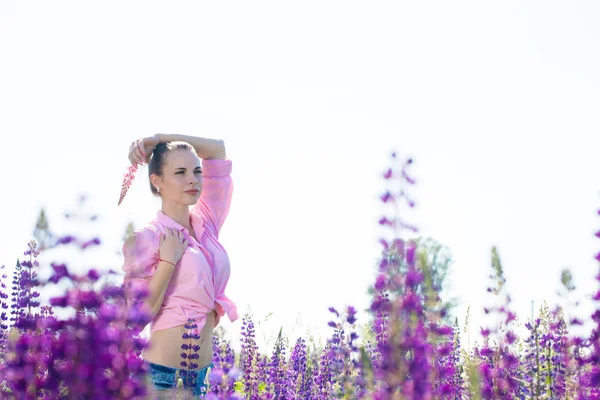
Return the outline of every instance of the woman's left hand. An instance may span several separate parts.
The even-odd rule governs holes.
[[[153,135],[153,136],[142,138],[132,142],[129,151],[129,159],[132,165],[148,163],[150,155],[155,146],[159,144],[159,139],[157,135]]]

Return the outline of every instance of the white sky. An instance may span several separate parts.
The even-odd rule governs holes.
[[[467,306],[471,305],[471,338],[480,330],[483,306],[493,303],[485,291],[492,245],[498,245],[515,308],[523,320],[544,299],[555,305],[561,268],[572,267],[581,298],[597,288],[595,255],[600,245],[593,235],[600,227],[600,180],[600,120],[599,3],[592,1],[483,2],[479,1],[399,2],[395,1],[213,2],[105,1],[101,2],[4,0],[0,4],[0,129],[3,147],[0,263],[12,269],[29,239],[40,207],[45,207],[54,230],[90,237],[100,233],[106,247],[70,261],[71,268],[120,268],[119,248],[127,221],[139,227],[155,215],[161,204],[150,195],[144,167],[121,207],[116,206],[131,140],[159,132],[178,133],[224,139],[233,165],[234,192],[231,210],[220,237],[231,258],[232,273],[227,292],[242,313],[251,307],[262,344],[282,325],[292,341],[307,331],[328,334],[329,306],[356,305],[360,322],[366,322],[367,286],[373,281],[379,237],[388,233],[376,223],[385,210],[379,202],[391,150],[415,159],[411,172],[419,184],[411,190],[418,207],[404,217],[451,249],[455,261],[451,278],[462,305],[456,312],[462,326]],[[102,216],[97,224],[78,226],[63,222],[62,213],[72,209],[80,192],[91,197],[86,210]],[[242,318],[232,324],[225,318],[222,325],[238,340]],[[52,261],[68,260],[72,251],[48,253]],[[585,299],[580,315],[588,318],[591,303]]]

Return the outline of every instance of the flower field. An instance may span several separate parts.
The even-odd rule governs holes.
[[[306,338],[298,337],[291,343],[281,330],[272,349],[258,349],[252,316],[244,316],[240,334],[241,352],[232,351],[230,339],[216,334],[213,340],[213,364],[208,379],[207,399],[595,399],[600,399],[600,267],[595,277],[598,289],[592,298],[599,307],[586,318],[594,324],[591,334],[583,338],[570,333],[570,328],[585,323],[559,307],[544,304],[535,319],[526,321],[527,337],[518,337],[515,327],[516,316],[511,307],[511,299],[505,288],[505,279],[499,250],[492,248],[490,256],[490,282],[487,288],[489,303],[480,305],[486,314],[494,316],[498,324],[480,329],[480,340],[468,349],[461,345],[459,321],[453,316],[451,306],[441,300],[441,283],[444,271],[423,239],[414,236],[419,230],[402,220],[398,214],[380,217],[379,224],[391,232],[392,240],[381,239],[381,255],[369,287],[370,305],[368,320],[358,322],[356,309],[350,305],[340,310],[324,305],[331,312],[331,333],[321,348],[309,348]],[[73,235],[28,242],[23,259],[18,261],[10,280],[7,274],[1,275],[0,298],[2,309],[0,328],[0,397],[19,399],[97,399],[192,398],[184,373],[176,388],[161,392],[154,391],[140,354],[146,342],[139,335],[150,319],[139,306],[124,308],[124,292],[120,285],[100,284],[104,275],[115,275],[114,270],[104,274],[95,270],[79,275],[62,262],[41,266],[37,259],[41,251],[58,246],[73,246],[82,250],[102,244],[99,239],[80,241]],[[407,190],[415,184],[409,172],[413,160],[401,160],[392,152],[390,168],[381,174],[388,188],[381,196],[381,204],[414,207]],[[70,288],[44,305],[38,301],[42,290],[64,280],[71,282]],[[182,349],[182,369],[197,369],[197,347],[185,344]],[[571,274],[565,270],[561,278],[566,291],[574,291]],[[56,308],[71,308],[75,313],[69,318],[57,318]],[[51,268],[51,277],[43,282],[38,275],[40,268]],[[141,288],[135,294],[140,301],[147,293]]]

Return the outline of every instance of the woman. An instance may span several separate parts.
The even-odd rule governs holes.
[[[125,272],[124,285],[128,294],[128,305],[131,301],[132,285],[145,285],[150,295],[144,299],[143,305],[151,314],[149,346],[142,353],[142,358],[149,363],[149,373],[155,388],[162,389],[176,386],[175,374],[177,369],[182,378],[187,369],[181,366],[182,361],[198,363],[193,373],[194,381],[192,389],[195,396],[204,391],[207,372],[212,365],[212,342],[213,330],[225,313],[233,323],[238,317],[236,306],[224,293],[230,274],[229,258],[217,238],[229,211],[232,193],[231,160],[227,160],[224,142],[220,140],[172,134],[157,134],[133,142],[128,153],[132,165],[148,163],[150,187],[153,194],[161,198],[162,205],[155,218],[128,238],[123,245],[124,263],[122,268]],[[199,359],[182,359],[182,344],[189,344],[191,340],[182,338],[185,333],[200,335],[200,339],[191,339],[192,345],[200,345]],[[195,319],[196,329],[185,329],[189,317]]]

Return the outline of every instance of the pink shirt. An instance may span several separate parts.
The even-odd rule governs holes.
[[[189,318],[195,318],[197,327],[196,333],[200,333],[206,322],[206,316],[215,308],[217,312],[216,325],[226,313],[232,323],[239,318],[236,306],[224,293],[230,274],[230,265],[228,255],[218,240],[218,235],[229,211],[233,187],[231,175],[232,165],[231,160],[213,159],[202,159],[203,186],[199,200],[190,210],[190,221],[198,242],[189,234],[188,230],[159,210],[154,220],[150,221],[148,225],[135,232],[135,244],[128,246],[126,241],[123,247],[124,264],[121,270],[125,271],[124,285],[136,282],[148,285],[157,267],[158,259],[160,234],[165,232],[166,228],[175,228],[183,232],[189,244],[173,273],[160,309],[150,324],[151,332],[187,324]]]

